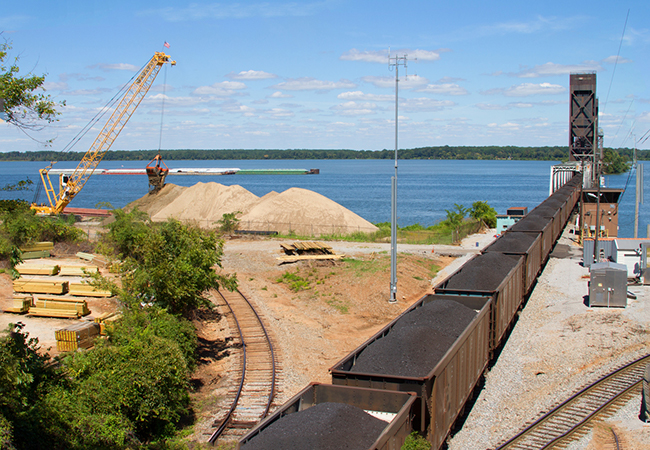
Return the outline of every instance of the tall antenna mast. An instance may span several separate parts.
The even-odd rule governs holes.
[[[395,67],[395,147],[394,156],[395,162],[394,164],[395,174],[391,179],[391,267],[390,296],[389,303],[397,303],[397,271],[396,267],[397,261],[397,214],[396,210],[397,196],[398,142],[398,100],[399,66],[403,65],[406,72],[407,66],[407,55],[391,57],[389,49],[388,63],[389,61],[389,70]]]

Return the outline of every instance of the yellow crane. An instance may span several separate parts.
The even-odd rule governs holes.
[[[54,163],[43,169],[39,170],[42,182],[48,198],[49,206],[32,204],[31,208],[36,210],[37,214],[60,214],[80,190],[81,190],[136,109],[148,91],[164,63],[175,65],[177,61],[172,61],[169,56],[162,52],[156,52],[147,64],[137,75],[135,79],[130,85],[101,131],[72,174],[68,177],[61,175],[59,182],[59,192],[56,194],[49,176],[49,171]]]

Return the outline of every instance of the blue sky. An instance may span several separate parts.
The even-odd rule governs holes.
[[[394,148],[395,71],[389,68],[387,56],[408,56],[407,70],[400,66],[399,101],[399,147],[507,145],[523,146],[568,145],[569,73],[597,70],[600,119],[606,146],[629,147],[650,148],[650,139],[643,135],[650,130],[650,2],[638,0],[627,2],[600,1],[484,2],[459,0],[454,2],[361,0],[210,2],[200,1],[37,1],[5,2],[0,13],[0,32],[13,44],[12,57],[19,56],[20,74],[46,74],[46,93],[67,103],[57,123],[29,136],[6,124],[0,124],[0,151],[44,150],[43,140],[54,138],[53,150],[63,149],[109,99],[149,60],[155,51],[165,50],[178,64],[162,70],[151,90],[111,149],[183,149],[283,149],[288,148],[377,150]],[[73,148],[85,152],[100,130],[97,126]]]

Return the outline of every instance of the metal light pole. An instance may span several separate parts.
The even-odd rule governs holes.
[[[403,65],[406,71],[407,65],[407,55],[391,57],[389,56],[389,69],[395,66],[395,152],[394,156],[395,162],[394,164],[395,174],[391,179],[391,270],[390,293],[389,303],[397,303],[397,286],[397,245],[396,241],[397,237],[397,195],[398,141],[398,94],[399,72],[399,66]]]

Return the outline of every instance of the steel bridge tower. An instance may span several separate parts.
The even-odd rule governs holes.
[[[569,142],[570,162],[576,162],[583,167],[584,180],[585,184],[595,183],[598,170],[597,165],[601,160],[598,127],[598,100],[596,96],[596,72],[590,73],[570,74],[570,129]]]

